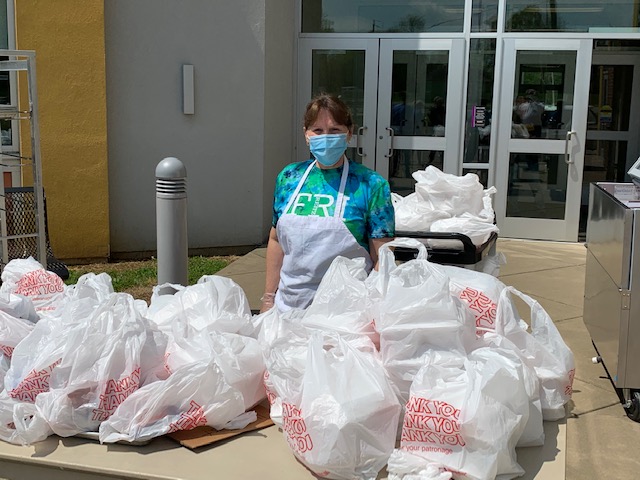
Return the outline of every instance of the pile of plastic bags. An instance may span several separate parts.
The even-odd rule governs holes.
[[[495,187],[484,189],[477,175],[471,173],[461,176],[444,173],[435,166],[429,166],[424,170],[415,171],[412,175],[416,182],[415,191],[404,197],[393,192],[392,196],[395,212],[396,230],[402,232],[435,232],[458,233],[467,235],[475,245],[481,245],[487,241],[493,232],[499,232],[494,222],[495,217],[491,197],[496,191]]]
[[[54,434],[65,437],[87,432],[98,432],[101,442],[143,441],[174,431],[209,425],[215,428],[242,428],[257,418],[255,412],[246,412],[266,397],[263,385],[264,365],[261,349],[256,339],[237,333],[244,328],[252,328],[250,307],[242,289],[231,280],[220,276],[203,276],[197,285],[182,288],[173,296],[154,295],[151,306],[124,293],[114,293],[108,274],[82,276],[74,286],[59,288],[61,280],[31,258],[9,262],[3,271],[0,292],[0,371],[3,389],[0,393],[0,439],[16,444],[31,444]],[[34,319],[33,306],[38,313]]]
[[[207,275],[190,287],[174,286],[175,295],[160,295],[157,287],[149,305],[126,294],[114,293],[107,274],[82,276],[77,284],[52,293],[52,298],[40,298],[47,288],[30,290],[46,308],[34,315],[35,297],[15,293],[23,276],[47,278],[33,259],[5,266],[0,289],[0,377],[5,385],[0,395],[0,439],[21,445],[37,442],[52,434],[67,436],[89,431],[97,432],[101,442],[140,441],[201,425],[223,428],[242,428],[256,417],[250,408],[268,398],[273,421],[281,428],[284,442],[299,461],[318,476],[337,479],[374,479],[386,465],[390,479],[476,479],[513,478],[522,474],[514,448],[544,444],[543,421],[563,418],[564,406],[571,396],[573,357],[546,312],[536,301],[484,273],[429,263],[425,246],[415,239],[397,239],[381,248],[379,270],[367,275],[363,259],[335,258],[308,309],[252,315],[243,290],[228,278]],[[396,266],[391,246],[419,249],[418,258]],[[531,324],[524,323],[514,306],[513,296],[521,297],[531,308]]]
[[[518,464],[515,448],[544,445],[543,420],[557,420],[565,416],[564,404],[570,399],[574,367],[573,357],[547,314],[537,302],[489,275],[456,267],[442,266],[428,262],[426,247],[416,239],[397,239],[381,248],[379,270],[366,276],[361,259],[336,258],[327,273],[312,304],[304,311],[290,311],[280,315],[275,309],[253,318],[265,356],[267,374],[265,380],[273,420],[281,426],[286,440],[296,458],[317,475],[329,478],[375,478],[378,470],[386,463],[390,479],[477,479],[514,478],[525,473]],[[396,266],[391,246],[419,249],[418,258]],[[531,308],[531,327],[520,318],[511,300],[513,295],[521,297]]]

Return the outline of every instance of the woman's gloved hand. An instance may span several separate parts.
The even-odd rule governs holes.
[[[264,293],[260,300],[261,300],[261,304],[260,313],[266,312],[267,311],[271,309],[274,305],[275,297],[275,293]]]

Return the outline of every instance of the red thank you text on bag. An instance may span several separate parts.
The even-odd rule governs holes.
[[[448,447],[464,446],[465,442],[460,432],[460,410],[445,402],[412,396],[407,404],[403,425],[401,441],[403,449],[408,451],[429,450],[436,448],[440,453],[450,454],[453,450]],[[415,445],[418,441],[422,445]]]
[[[105,421],[128,396],[139,388],[140,380],[140,368],[138,367],[129,375],[117,380],[113,379],[109,379],[106,384],[104,394],[99,395],[100,400],[98,408],[93,410],[92,421]]]
[[[292,449],[297,453],[302,454],[313,449],[313,443],[311,437],[307,432],[307,428],[300,409],[294,405],[284,402],[282,403],[283,415],[283,428],[287,441]]]
[[[62,361],[59,359],[49,366],[39,371],[33,370],[22,380],[18,386],[10,391],[9,394],[12,398],[31,403],[35,402],[35,399],[38,394],[49,391],[49,382],[51,373],[56,366]]]
[[[459,299],[466,303],[475,316],[476,322],[476,327],[487,328],[494,329],[497,309],[497,304],[490,299],[487,295],[475,289],[467,287],[459,293]]]
[[[11,358],[14,348],[9,346],[0,344],[0,353],[8,358]]]
[[[168,433],[184,430],[191,430],[199,426],[203,426],[207,424],[207,420],[202,406],[192,400],[191,400],[189,405],[190,407],[188,411],[182,413],[177,421],[170,424]]]

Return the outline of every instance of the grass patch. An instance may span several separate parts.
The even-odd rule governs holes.
[[[153,287],[157,285],[157,259],[148,260],[91,264],[84,265],[68,266],[70,277],[64,282],[68,285],[76,284],[79,278],[86,273],[107,273],[111,278],[115,292],[125,292],[130,294],[135,298],[149,302],[152,293]],[[211,257],[195,256],[188,259],[188,285],[194,284],[204,275],[213,275],[240,257],[236,256],[221,256]]]

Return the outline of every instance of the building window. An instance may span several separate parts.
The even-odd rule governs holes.
[[[506,20],[505,31],[510,32],[538,31],[569,32],[613,32],[622,29],[640,32],[640,2],[636,0],[620,0],[613,2],[603,2],[599,0],[549,0],[534,2],[530,0],[506,0]]]
[[[498,10],[498,0],[473,0],[471,26],[471,31],[475,33],[478,32],[497,32]]]
[[[463,32],[465,1],[461,0],[431,0],[421,2],[409,1],[371,0],[302,0],[302,33],[382,33]]]
[[[8,0],[0,0],[0,49],[10,49],[15,45],[12,37],[13,27],[13,15],[12,8],[13,2],[8,2]],[[17,99],[13,93],[15,90],[16,76],[10,72],[4,71],[0,71],[0,106],[5,106],[17,104]],[[17,128],[17,121],[6,119],[0,119],[0,134],[3,151],[17,151],[17,139],[15,135]],[[9,60],[8,56],[0,56],[0,60]]]

